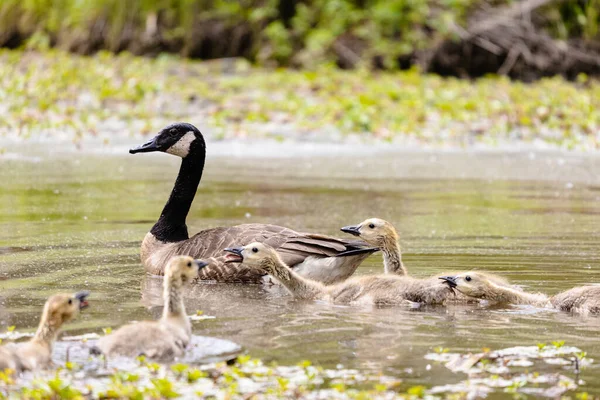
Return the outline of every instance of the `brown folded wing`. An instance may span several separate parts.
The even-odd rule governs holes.
[[[375,251],[362,241],[338,239],[322,235],[301,233],[280,226],[264,224],[245,224],[231,227],[221,227],[202,231],[183,243],[178,249],[178,254],[189,254],[196,258],[210,259],[210,265],[201,270],[200,276],[202,280],[257,282],[262,281],[262,275],[240,264],[231,263],[225,264],[225,255],[222,249],[229,247],[243,246],[253,242],[265,243],[277,250],[284,262],[292,268],[297,265],[302,263],[309,257],[322,258],[339,256],[346,252],[362,252],[369,253]]]

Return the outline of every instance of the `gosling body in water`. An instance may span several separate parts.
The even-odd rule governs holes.
[[[594,286],[588,285],[573,288],[571,289],[557,294],[550,299],[553,307],[554,307],[562,311],[571,312],[587,315],[588,314],[600,314],[600,286]]]
[[[576,287],[557,294],[551,297],[541,293],[530,293],[512,288],[503,287],[496,284],[492,281],[484,274],[477,272],[470,272],[452,276],[442,277],[446,282],[460,292],[466,295],[491,301],[497,303],[531,305],[541,307],[550,307],[563,311],[584,314],[600,314],[600,286],[586,286]]]
[[[0,348],[0,371],[9,368],[16,371],[22,371],[49,368],[52,364],[52,353],[54,344],[60,332],[62,325],[76,318],[80,310],[88,306],[86,299],[90,292],[82,291],[73,295],[67,294],[58,294],[49,298],[45,304],[42,316],[38,328],[34,337],[27,342],[15,344],[9,344]]]
[[[486,300],[495,303],[531,305],[541,307],[546,307],[551,305],[550,300],[545,294],[539,293],[529,293],[513,287],[500,285],[494,281],[492,276],[481,272],[472,271],[457,274],[452,276],[439,277],[443,280],[451,287],[463,294],[474,298]]]
[[[191,326],[185,310],[183,298],[183,286],[197,278],[200,270],[209,264],[186,256],[176,256],[171,259],[166,267],[163,288],[164,307],[162,317],[157,321],[147,321],[126,325],[99,340],[97,346],[92,349],[92,353],[97,354],[101,353],[107,356],[117,356],[136,357],[142,355],[152,359],[167,361],[183,355],[191,337]]]
[[[327,286],[319,282],[304,278],[295,272],[285,264],[274,249],[267,245],[259,243],[252,243],[246,246],[224,249],[229,253],[225,262],[242,263],[248,267],[259,270],[270,275],[281,283],[295,297],[301,299],[315,299],[344,304],[401,304],[411,302],[425,304],[442,304],[453,295],[452,289],[438,281],[417,279],[392,275],[384,275],[357,277],[338,284]]]

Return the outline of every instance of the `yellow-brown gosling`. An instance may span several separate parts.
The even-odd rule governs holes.
[[[0,348],[0,370],[8,368],[18,371],[27,371],[47,368],[52,366],[52,355],[53,347],[62,326],[64,324],[74,319],[78,315],[80,310],[88,306],[86,298],[90,294],[86,290],[73,295],[67,294],[57,294],[49,298],[45,304],[42,316],[37,331],[32,339],[23,343],[9,344]]]
[[[589,314],[600,314],[600,286],[593,286],[589,285],[585,286],[576,287],[553,296],[550,300],[553,306],[554,307],[562,311],[578,313],[586,315]]]
[[[206,146],[202,133],[194,126],[187,123],[175,123],[164,128],[149,142],[130,150],[131,154],[154,152],[163,152],[182,158],[181,166],[170,196],[157,221],[144,238],[141,247],[141,261],[147,273],[163,275],[166,264],[171,257],[177,255],[186,255],[209,260],[211,264],[200,272],[199,279],[227,282],[262,283],[264,276],[252,269],[239,265],[225,264],[222,251],[223,247],[250,243],[256,241],[265,242],[279,251],[283,260],[297,272],[308,278],[328,283],[340,282],[351,276],[359,265],[371,254],[378,249],[367,246],[363,241],[340,239],[318,234],[298,232],[290,228],[268,224],[247,224],[202,230],[190,238],[186,224],[186,218],[195,196],[203,173],[206,153]]]
[[[545,295],[540,293],[529,293],[509,287],[499,285],[490,280],[487,275],[477,272],[470,272],[442,278],[452,287],[466,295],[499,303],[532,305],[542,307],[552,307],[561,311],[572,312],[586,315],[589,314],[600,314],[600,286],[582,286],[573,288],[557,294],[549,298]]]
[[[466,272],[451,276],[439,277],[443,280],[451,287],[454,288],[463,294],[474,298],[483,299],[495,303],[530,305],[541,307],[546,307],[551,306],[551,301],[545,294],[539,293],[530,293],[508,286],[498,284],[486,273],[474,272]]]
[[[209,264],[200,260],[195,260],[188,256],[176,256],[170,260],[165,270],[165,276],[163,284],[163,293],[164,305],[162,317],[157,321],[147,321],[125,325],[99,340],[96,347],[92,349],[92,353],[97,354],[101,353],[107,356],[117,356],[136,357],[142,355],[152,359],[167,361],[183,355],[191,337],[191,325],[187,316],[183,299],[183,293],[184,285],[188,284],[198,277],[199,271]]]
[[[301,299],[316,299],[328,301],[333,303],[372,304],[400,304],[412,302],[423,304],[443,304],[447,298],[453,295],[453,290],[438,280],[427,279],[423,280],[393,275],[384,275],[356,277],[335,285],[326,286],[319,282],[304,278],[295,272],[284,263],[278,253],[269,245],[254,242],[246,246],[225,249],[228,254],[226,262],[231,263],[242,263],[248,267],[260,270],[278,280],[295,297]]]
[[[398,244],[399,236],[394,226],[389,222],[385,220],[377,218],[370,218],[357,225],[344,227],[340,229],[345,232],[361,238],[370,245],[377,247],[382,251],[384,260],[384,273],[404,276],[408,275],[408,271],[402,261],[400,245]],[[491,274],[486,274],[487,278],[499,285],[511,287],[510,283],[505,279],[499,276]],[[439,278],[443,276],[460,274],[459,271],[434,275],[431,279]],[[465,300],[460,295],[454,300]]]
[[[384,262],[384,271],[386,274],[405,275],[409,275],[402,261],[401,250],[399,243],[399,236],[394,226],[387,221],[377,218],[370,218],[357,225],[342,227],[342,231],[353,235],[359,237],[370,245],[377,247],[382,251]]]

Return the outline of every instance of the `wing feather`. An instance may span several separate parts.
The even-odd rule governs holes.
[[[275,225],[265,224],[244,224],[230,227],[221,227],[204,230],[183,242],[176,248],[177,254],[187,254],[197,258],[209,259],[210,265],[201,270],[200,279],[224,282],[253,282],[258,283],[262,281],[262,275],[241,264],[230,263],[226,264],[223,249],[227,247],[244,246],[253,242],[259,242],[268,244],[279,252],[284,262],[292,267],[302,263],[309,257],[320,258],[342,256],[357,256],[357,262],[363,261],[365,253],[377,251],[364,242],[357,240],[345,240],[318,234],[306,233],[299,233],[291,229]]]

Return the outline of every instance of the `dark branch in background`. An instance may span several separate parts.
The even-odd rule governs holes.
[[[536,79],[540,77],[559,74],[573,79],[578,72],[600,74],[600,49],[595,49],[580,40],[564,41],[554,39],[540,27],[536,27],[531,16],[544,6],[561,4],[565,0],[525,0],[509,6],[488,9],[472,16],[466,28],[455,25],[451,26],[452,31],[460,38],[458,43],[445,43],[436,49],[434,54],[424,66],[427,71],[445,74],[475,76],[491,73],[496,73],[526,80]],[[456,55],[464,57],[462,66],[456,60]],[[461,66],[466,71],[460,72]]]

